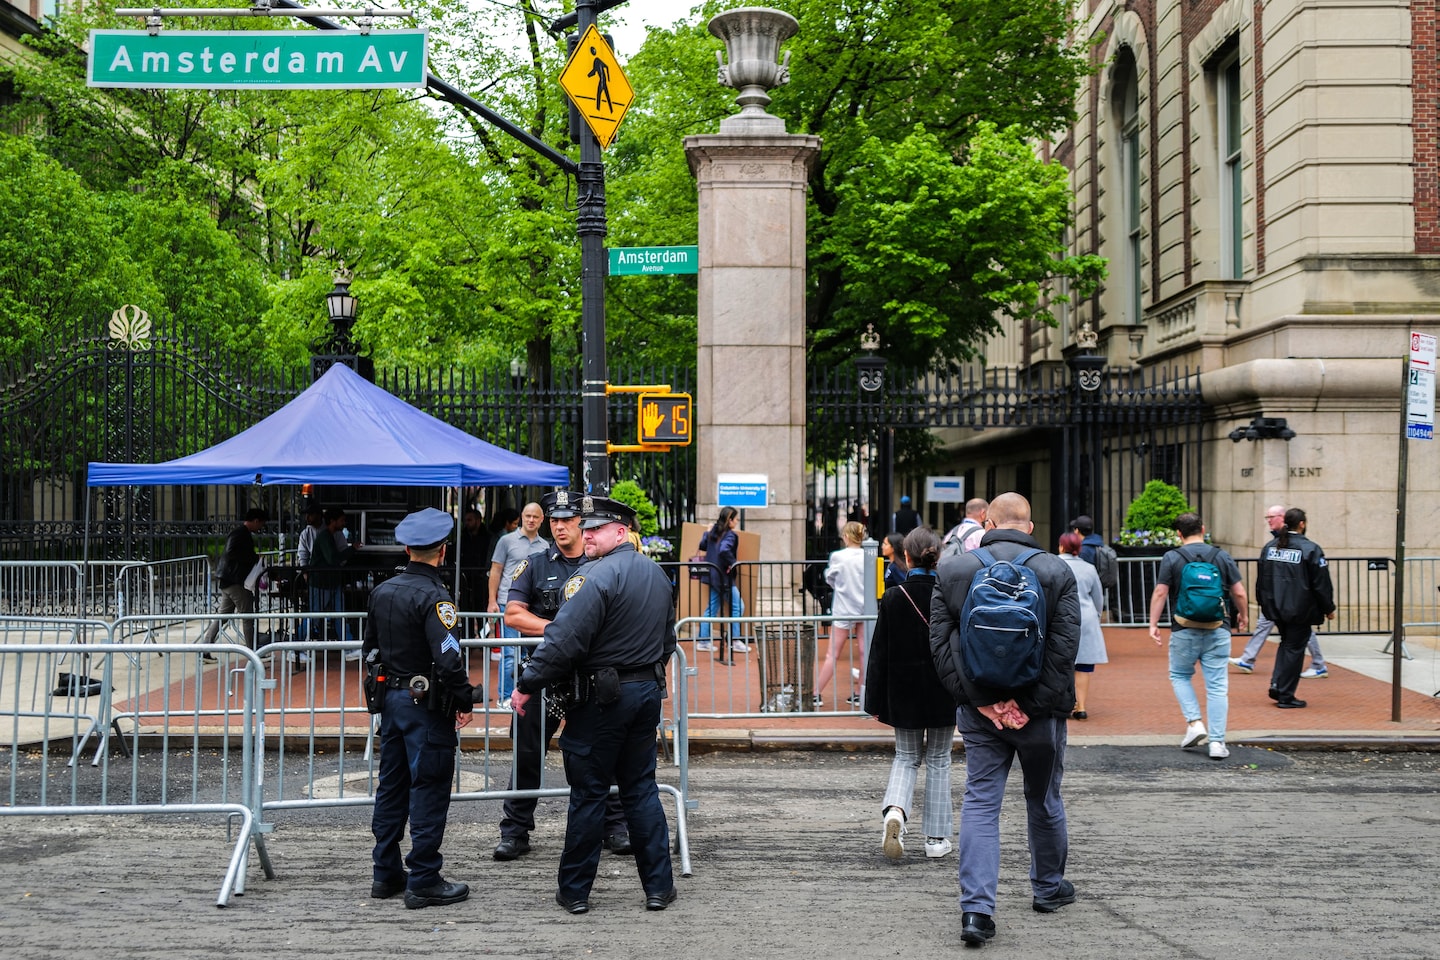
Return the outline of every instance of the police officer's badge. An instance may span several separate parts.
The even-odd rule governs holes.
[[[445,601],[436,603],[436,614],[447,630],[453,629],[458,621],[458,614],[455,605],[451,602]]]
[[[577,574],[567,580],[564,589],[564,596],[566,601],[572,598],[584,583],[586,578],[582,575]]]

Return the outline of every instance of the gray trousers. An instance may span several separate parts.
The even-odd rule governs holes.
[[[957,727],[964,738],[967,778],[961,810],[958,865],[961,911],[994,915],[1000,865],[1000,812],[1010,769],[1018,753],[1023,774],[1031,865],[1030,877],[1033,894],[1038,898],[1048,898],[1058,894],[1068,855],[1068,837],[1065,811],[1060,792],[1067,738],[1066,720],[1057,717],[1033,718],[1020,730],[1000,729],[968,704],[957,709]]]
[[[245,588],[242,583],[229,586],[221,587],[217,612],[222,615],[235,613],[246,614],[255,612],[256,606],[255,594]],[[201,643],[215,643],[222,620],[211,620],[200,639]],[[245,645],[254,648],[255,622],[252,618],[241,621]]]
[[[1240,659],[1250,664],[1255,663],[1256,658],[1274,627],[1274,623],[1261,613],[1257,617],[1252,636],[1241,655]],[[1311,667],[1317,670],[1326,669],[1326,664],[1315,632],[1312,627],[1307,646],[1311,659]]]

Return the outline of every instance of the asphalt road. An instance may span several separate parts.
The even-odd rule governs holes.
[[[880,855],[880,804],[889,758],[876,754],[780,753],[706,756],[691,769],[699,806],[691,819],[694,876],[679,880],[680,901],[664,913],[647,913],[631,861],[606,854],[588,915],[570,918],[551,902],[563,826],[563,802],[543,802],[532,855],[511,864],[491,861],[498,807],[493,802],[456,804],[445,846],[448,878],[471,882],[473,898],[458,906],[407,911],[399,900],[370,901],[368,808],[278,813],[268,847],[279,876],[265,881],[253,856],[246,894],[221,911],[213,904],[230,846],[216,821],[199,818],[0,818],[0,958],[136,958],[490,956],[537,958],[819,958],[839,960],[950,958],[962,951],[953,856],[928,862],[919,843],[897,864]],[[1432,899],[1440,837],[1439,757],[1427,754],[1278,753],[1238,747],[1224,764],[1172,748],[1072,747],[1065,786],[1071,837],[1069,874],[1080,901],[1051,916],[1031,912],[1018,769],[1007,800],[997,938],[981,950],[990,957],[1260,960],[1440,957]],[[955,791],[960,796],[964,764],[957,763]]]

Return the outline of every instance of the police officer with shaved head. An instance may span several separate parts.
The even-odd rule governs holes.
[[[407,909],[457,903],[469,897],[468,884],[443,880],[440,848],[445,830],[459,728],[469,721],[473,706],[484,694],[471,685],[459,642],[457,609],[439,571],[454,524],[451,515],[428,507],[405,517],[395,528],[395,539],[405,546],[409,561],[402,573],[377,585],[371,593],[363,649],[367,667],[367,700],[372,711],[380,714],[380,765],[372,819],[374,837],[372,897],[384,900],[402,893]],[[400,848],[408,817],[413,845],[403,863]]]
[[[539,503],[549,519],[553,547],[522,560],[508,589],[504,623],[523,637],[540,637],[565,601],[565,584],[586,562],[580,524],[581,494],[567,489],[546,494]],[[510,789],[531,790],[541,786],[544,754],[562,721],[537,707],[515,716],[513,726],[513,761]],[[492,856],[496,861],[512,861],[530,852],[529,836],[535,825],[535,797],[508,799],[504,802],[499,841]],[[617,797],[606,795],[604,847],[620,855],[632,852],[623,810]]]
[[[677,898],[670,855],[668,826],[656,786],[656,735],[664,693],[665,666],[675,649],[675,617],[670,580],[656,563],[637,551],[627,536],[636,523],[634,509],[618,501],[598,495],[581,499],[581,528],[588,564],[565,583],[565,601],[518,681],[511,703],[519,714],[539,707],[538,691],[571,685],[577,694],[567,709],[565,727],[559,740],[571,789],[565,844],[559,866],[556,902],[573,915],[590,911],[589,897],[602,851],[605,800],[612,782],[618,786],[648,910],[663,910]]]

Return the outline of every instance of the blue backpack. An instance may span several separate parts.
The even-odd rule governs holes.
[[[1012,561],[997,560],[983,547],[969,552],[984,565],[974,576],[959,618],[959,650],[965,675],[975,684],[1009,690],[1025,687],[1038,682],[1043,664],[1045,626],[1047,622],[1045,597],[1036,573],[1024,564],[1043,551],[1033,548],[1023,551]]]

